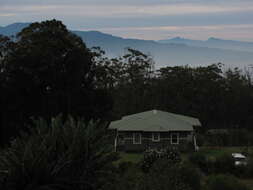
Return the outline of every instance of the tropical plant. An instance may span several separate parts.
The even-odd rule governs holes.
[[[78,190],[83,189],[87,190],[92,189],[101,188],[113,179],[112,172],[113,167],[112,162],[116,159],[116,155],[111,152],[111,148],[108,141],[110,135],[106,132],[107,127],[107,123],[95,122],[85,122],[81,119],[75,120],[70,116],[65,122],[60,116],[55,118],[49,123],[42,119],[36,120],[33,127],[29,131],[29,133],[24,133],[12,142],[10,147],[0,152],[0,171],[7,171],[0,176],[1,182],[0,189],[30,190],[31,189],[65,189]]]

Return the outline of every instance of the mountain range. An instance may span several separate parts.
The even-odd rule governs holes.
[[[227,67],[236,67],[243,68],[247,67],[253,63],[253,42],[245,42],[229,40],[225,40],[214,38],[210,38],[206,41],[185,39],[180,37],[156,41],[151,40],[129,39],[115,36],[97,31],[71,31],[81,37],[88,47],[99,46],[106,51],[107,56],[112,57],[123,55],[128,47],[140,50],[151,55],[155,60],[157,68],[166,66],[185,65],[198,66],[221,62]],[[9,36],[14,35],[20,31],[25,27],[29,25],[29,23],[15,23],[4,27],[0,27],[0,34]]]
[[[170,43],[181,44],[185,44],[190,46],[201,47],[218,48],[223,49],[227,49],[243,51],[253,52],[253,42],[246,42],[231,40],[225,40],[211,37],[207,40],[204,41],[200,40],[195,40],[185,39],[180,37],[176,37],[176,38],[161,40],[157,41],[161,43],[166,43],[166,44]]]

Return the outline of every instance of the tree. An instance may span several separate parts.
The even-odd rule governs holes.
[[[94,81],[95,77],[92,69],[95,64],[93,55],[83,42],[81,38],[72,33],[59,21],[52,20],[39,23],[34,23],[29,26],[18,33],[14,41],[5,38],[1,40],[1,77],[4,84],[2,91],[6,94],[1,97],[4,104],[1,108],[1,113],[7,119],[0,125],[5,127],[5,132],[10,131],[6,136],[10,136],[16,133],[14,129],[19,126],[30,121],[30,116],[40,117],[40,116],[48,119],[61,113],[65,116],[69,114],[76,116],[84,116],[87,120],[101,118],[112,108],[112,100],[105,90],[95,88]]]
[[[121,57],[115,58],[110,59],[105,56],[105,52],[98,47],[94,47],[92,50],[94,62],[96,63],[92,69],[95,77],[94,81],[97,88],[108,90],[113,98],[114,105],[113,107],[114,117],[119,117],[123,115],[131,113],[135,113],[144,109],[148,109],[150,107],[148,102],[151,91],[151,82],[154,75],[154,62],[151,56],[130,48],[127,48],[127,52]]]
[[[184,66],[166,67],[159,70],[156,86],[156,91],[158,95],[157,101],[160,109],[168,111],[190,115],[200,118],[204,125],[210,122],[215,122],[221,118],[219,115],[221,109],[223,105],[223,98],[224,79],[222,76],[221,64],[215,64],[205,67],[199,67],[193,68],[188,66]]]
[[[230,127],[235,129],[241,126],[246,127],[251,125],[248,122],[251,118],[253,114],[252,105],[253,107],[253,96],[252,85],[250,81],[250,78],[246,78],[248,77],[242,73],[242,71],[237,68],[233,69],[229,69],[224,73],[226,80],[225,88],[226,86],[225,95],[225,101],[227,106],[226,115],[227,113],[227,118],[230,118],[228,122],[227,122]]]
[[[113,96],[115,101],[115,111],[123,115],[140,112],[144,110],[149,109],[149,95],[151,92],[151,84],[152,78],[154,74],[154,62],[151,56],[143,53],[137,50],[132,49],[128,48],[126,54],[121,57],[117,60],[117,65],[120,66],[120,69],[117,68],[121,75],[117,77],[118,79],[117,85],[115,88],[115,92]]]

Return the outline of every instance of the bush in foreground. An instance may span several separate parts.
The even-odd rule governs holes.
[[[145,176],[142,186],[141,186],[143,190],[165,190],[169,189],[178,190],[200,190],[200,183],[201,179],[198,170],[188,164],[184,164],[178,163],[173,165],[169,164],[168,165],[168,160],[164,159],[163,159],[156,161],[150,170]]]
[[[124,163],[120,163],[118,167],[118,171],[116,179],[116,183],[114,183],[114,185],[106,189],[115,190],[141,190],[141,188],[140,187],[143,181],[143,177],[144,175],[140,169],[137,164],[135,164],[127,162],[122,162]]]
[[[192,153],[189,157],[189,161],[194,165],[197,167],[199,167],[202,171],[206,172],[208,171],[207,167],[208,169],[208,162],[207,158],[205,154],[201,152],[196,152]]]
[[[235,169],[235,164],[234,160],[231,155],[232,154],[224,154],[216,158],[215,165],[214,165],[215,167],[215,171],[213,172],[218,173],[233,173]]]
[[[208,178],[207,182],[206,186],[207,185],[206,189],[209,190],[249,190],[247,186],[243,184],[239,181],[235,177],[227,175],[220,174],[218,175],[213,175]]]
[[[170,147],[168,147],[162,150],[158,151],[154,149],[155,150],[149,150],[144,153],[144,158],[141,163],[142,170],[145,172],[148,172],[151,167],[152,167],[155,162],[162,159],[167,160],[167,162],[169,165],[174,164],[181,162],[181,157],[179,152],[176,148]]]
[[[70,117],[64,124],[60,116],[49,124],[43,120],[39,120],[35,122],[35,126],[31,129],[29,134],[24,134],[20,137],[14,140],[9,148],[0,152],[0,170],[8,171],[5,174],[0,176],[1,180],[0,189],[11,190],[49,189],[64,189],[68,190],[91,189],[101,188],[113,179],[112,172],[112,162],[116,158],[114,154],[110,152],[111,148],[107,146],[109,137],[106,132],[106,124],[96,123],[90,123],[88,124],[81,120],[76,121]]]

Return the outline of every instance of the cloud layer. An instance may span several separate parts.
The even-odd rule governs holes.
[[[253,4],[252,0],[160,0],[130,0],[126,1],[120,0],[75,0],[71,1],[67,0],[42,0],[38,1],[32,0],[9,0],[4,2],[0,1],[0,25],[6,25],[15,22],[29,22],[38,21],[55,18],[61,20],[72,29],[78,29],[89,30],[87,29],[100,30],[112,33],[116,35],[122,35],[125,37],[136,37],[144,39],[160,39],[166,36],[179,36],[195,38],[207,38],[211,36],[220,37],[228,37],[245,40],[253,41]]]

